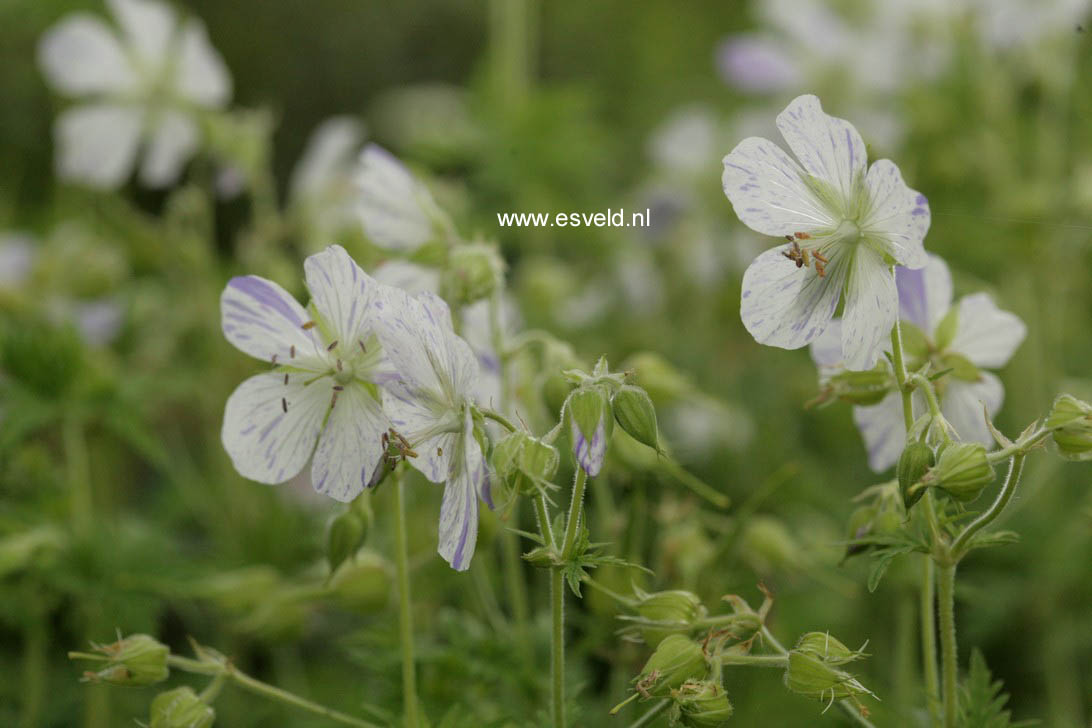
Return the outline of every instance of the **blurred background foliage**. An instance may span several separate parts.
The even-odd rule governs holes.
[[[854,75],[875,62],[875,42],[839,48],[844,66],[811,60],[793,88],[742,89],[723,68],[724,39],[757,29],[772,32],[784,49],[823,59],[824,27],[782,37],[761,4],[710,1],[577,3],[335,0],[192,1],[177,6],[203,18],[234,79],[235,107],[269,111],[275,199],[290,200],[289,179],[313,129],[334,114],[358,117],[368,135],[422,172],[463,229],[501,244],[522,322],[572,342],[581,359],[631,365],[657,402],[668,443],[685,465],[732,498],[731,508],[717,511],[665,476],[650,475],[617,458],[588,501],[594,539],[654,569],[644,588],[692,588],[711,604],[730,592],[757,602],[760,579],[777,595],[770,627],[785,640],[821,628],[873,655],[856,672],[884,701],[871,705],[878,725],[912,725],[907,707],[918,703],[914,563],[898,565],[873,595],[865,590],[866,562],[838,565],[852,496],[874,482],[848,408],[803,409],[817,388],[808,354],[760,347],[738,320],[739,280],[749,259],[766,245],[735,220],[719,186],[720,159],[743,135],[772,135],[772,116],[798,93],[817,92],[829,113],[854,120],[876,157],[893,157],[910,185],[928,195],[934,218],[926,246],[950,261],[958,295],[983,288],[1027,322],[1030,334],[1005,372],[1006,401],[997,424],[1011,436],[1045,411],[1058,391],[1092,394],[1092,43],[1079,11],[1007,45],[992,45],[977,29],[990,6],[888,31],[898,84],[868,85]],[[0,725],[115,726],[145,715],[152,692],[81,685],[65,651],[142,630],[185,652],[187,635],[217,647],[261,678],[352,713],[361,699],[397,711],[399,691],[385,493],[375,495],[376,523],[353,570],[326,584],[323,531],[335,505],[312,496],[307,482],[267,488],[236,476],[218,440],[223,403],[253,366],[219,335],[218,295],[230,274],[259,272],[301,293],[300,261],[334,239],[253,224],[259,194],[213,195],[220,170],[215,155],[195,159],[179,186],[154,192],[130,182],[116,196],[64,184],[53,175],[52,119],[65,104],[49,90],[34,60],[44,30],[75,9],[104,12],[98,2],[0,0],[0,228],[34,257],[0,259]],[[1011,694],[1015,716],[1076,728],[1092,719],[1092,491],[1088,469],[1041,456],[1032,460],[1006,526],[1024,535],[1019,544],[977,553],[963,567],[958,606],[962,648],[978,645]],[[421,482],[411,489],[411,545],[423,699],[431,717],[468,725],[534,725],[544,716],[548,663],[545,578],[527,568],[531,614],[514,614],[506,597],[498,519],[487,515],[471,573],[452,573],[433,551],[440,490]],[[578,725],[601,725],[648,654],[619,638],[616,603],[594,591],[570,607],[570,679]],[[741,671],[727,680],[739,725],[836,725],[845,719],[785,691],[774,673]],[[649,229],[499,229],[496,212],[602,211],[652,209]],[[229,690],[216,702],[222,726],[317,726],[323,723]],[[357,230],[338,236],[363,262],[381,259]],[[921,73],[920,40],[941,46],[944,61],[936,72]],[[866,17],[874,3],[830,2],[841,18]],[[600,581],[625,592],[634,572],[602,570]],[[1004,2],[1044,15],[1057,3]]]

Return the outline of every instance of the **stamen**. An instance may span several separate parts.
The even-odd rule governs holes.
[[[810,234],[803,232],[795,232],[794,235],[796,239],[801,240],[806,240],[811,238]]]
[[[337,359],[336,364],[337,369],[340,373],[341,372],[343,368],[341,359]]]
[[[271,363],[276,366],[277,360],[277,355],[278,354],[274,353],[271,358]]]
[[[343,391],[344,389],[345,388],[341,385],[334,385],[333,388],[336,391]]]
[[[289,374],[286,372],[284,376],[284,385],[287,386],[289,381]]]
[[[441,456],[443,455],[443,451],[442,447],[438,447],[437,450],[437,456]]]
[[[793,242],[794,238],[792,235],[785,235],[784,238],[789,242]]]
[[[301,325],[301,329],[308,330],[316,326],[316,321],[310,320]]]
[[[327,347],[327,351],[332,351],[338,344],[338,342],[339,341],[335,340]]]
[[[363,341],[358,339],[358,343],[363,353],[367,354],[367,350],[365,345]]]
[[[330,407],[333,408],[336,404],[338,397],[339,393],[340,392],[335,390],[333,393],[331,400]]]
[[[282,397],[282,409],[284,413],[287,413],[288,409],[288,407],[286,399]]]
[[[294,358],[295,354],[295,348],[294,344],[290,346],[290,358]]]
[[[817,248],[816,250],[812,251],[813,256],[819,261],[825,264],[830,262]]]

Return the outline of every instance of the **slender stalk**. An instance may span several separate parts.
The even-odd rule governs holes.
[[[785,654],[769,655],[736,654],[728,653],[720,656],[720,661],[722,665],[739,665],[755,667],[784,668],[788,667],[788,658]]]
[[[921,624],[921,644],[923,668],[927,707],[930,718],[930,726],[940,726],[941,718],[940,687],[937,656],[935,612],[935,566],[931,556],[925,553],[922,557],[922,574],[920,596]]]
[[[70,491],[69,499],[70,516],[74,532],[81,537],[86,536],[93,521],[93,503],[89,461],[87,445],[82,423],[76,414],[68,414],[63,418],[62,433],[65,461]]]
[[[951,549],[953,561],[958,562],[966,552],[967,546],[974,535],[984,527],[996,519],[1010,501],[1015,491],[1022,473],[1025,457],[1022,453],[1012,458],[1007,476],[996,498],[989,508],[966,526],[953,543]]]
[[[550,519],[548,504],[545,495],[541,492],[536,494],[534,501],[540,534],[542,537],[545,545],[550,546],[555,544],[554,536]]]
[[[36,603],[25,629],[25,637],[22,670],[22,702],[20,724],[20,728],[32,728],[40,724],[42,708],[46,692],[48,661],[49,637],[44,610]]]
[[[659,702],[643,715],[631,724],[628,728],[642,728],[650,723],[671,704],[670,699],[664,699]]]
[[[843,699],[838,702],[840,709],[858,725],[864,728],[875,728],[874,724],[849,700]]]
[[[896,379],[902,398],[904,421],[906,432],[910,431],[913,425],[912,396],[910,391],[907,387],[907,375],[901,339],[901,329],[897,316],[891,335],[892,348]],[[892,274],[894,277],[894,271],[892,267]]]
[[[399,599],[399,618],[402,665],[404,715],[404,725],[408,728],[416,728],[419,724],[411,604],[405,510],[404,482],[400,470],[396,469],[394,475],[393,497],[395,528],[395,544]]]
[[[565,718],[564,663],[565,658],[564,627],[564,588],[563,575],[559,569],[551,569],[551,603],[552,625],[551,660],[552,688],[552,715],[554,728],[565,728],[566,723]]]
[[[566,526],[566,531],[561,554],[563,560],[571,557],[577,536],[581,519],[581,512],[587,477],[586,473],[579,465],[576,470],[572,495]]]
[[[956,564],[952,563],[938,564],[938,594],[942,665],[944,722],[945,728],[956,728],[958,705],[957,685],[958,675],[957,649],[954,616],[954,596]]]
[[[1051,430],[1047,428],[1041,428],[1028,436],[998,450],[992,452],[987,455],[988,460],[992,463],[1000,462],[1016,455],[1020,455],[1025,454],[1040,442],[1051,434]]]
[[[168,664],[173,668],[193,673],[216,676],[224,676],[239,687],[252,693],[329,719],[343,724],[363,728],[381,728],[377,724],[353,717],[306,699],[282,689],[260,681],[234,668],[230,662],[224,663],[193,659],[175,655],[168,655]]]

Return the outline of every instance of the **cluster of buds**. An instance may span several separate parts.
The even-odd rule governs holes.
[[[1092,459],[1092,405],[1067,394],[1059,396],[1055,401],[1045,425],[1051,432],[1059,453],[1066,459],[1084,461]]]
[[[493,453],[493,465],[499,479],[513,492],[530,495],[552,487],[552,481],[558,470],[560,459],[559,453],[555,447],[542,439],[534,437],[524,431],[517,431],[509,434],[495,445]]]
[[[673,704],[672,709],[673,722],[677,722],[687,728],[719,728],[732,716],[733,708],[722,686],[716,681],[704,680],[702,681],[687,681],[672,693]]]
[[[450,249],[442,283],[445,298],[456,304],[467,305],[489,297],[504,286],[505,264],[495,245],[483,243],[469,243],[456,246]]]
[[[671,634],[662,639],[636,679],[636,691],[642,698],[668,698],[686,682],[704,680],[709,672],[708,660],[702,645],[681,634]]]
[[[822,389],[818,395],[805,406],[809,407],[826,405],[838,400],[854,405],[867,406],[879,403],[895,387],[895,380],[889,366],[882,360],[873,369],[862,371],[843,370],[827,378],[822,382]]]
[[[812,632],[802,636],[795,647],[789,652],[787,669],[784,678],[785,685],[792,692],[832,703],[835,699],[852,698],[861,695],[873,695],[855,677],[841,668],[845,664],[866,657],[861,650],[851,650],[838,640],[826,633]]]
[[[574,456],[579,466],[590,476],[595,477],[602,468],[609,439],[615,422],[633,439],[659,452],[660,448],[657,419],[653,403],[645,390],[628,382],[626,373],[610,372],[605,358],[601,358],[590,374],[576,370],[565,371],[565,376],[577,386],[569,395],[563,408],[563,414],[570,423]]]
[[[636,607],[637,617],[632,619],[640,631],[641,636],[648,645],[656,647],[670,634],[689,634],[707,614],[706,610],[698,596],[688,591],[680,590],[673,590],[651,593],[635,590],[638,601]]]
[[[911,442],[900,457],[897,471],[900,489],[905,507],[909,509],[918,501],[928,487],[936,488],[955,500],[965,504],[974,501],[986,486],[995,480],[994,469],[982,444],[949,442],[944,443],[934,452],[925,442]]]
[[[147,634],[137,634],[122,638],[120,636],[116,642],[106,645],[93,644],[94,654],[70,652],[69,658],[86,659],[100,661],[107,663],[99,671],[86,671],[83,677],[85,681],[127,686],[145,686],[165,681],[169,675],[168,660],[169,648]]]

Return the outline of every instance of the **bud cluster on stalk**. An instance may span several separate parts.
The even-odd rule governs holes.
[[[1052,437],[1060,455],[1066,459],[1084,461],[1092,459],[1092,405],[1067,394],[1063,394],[1056,399],[1044,426],[1051,430]]]

